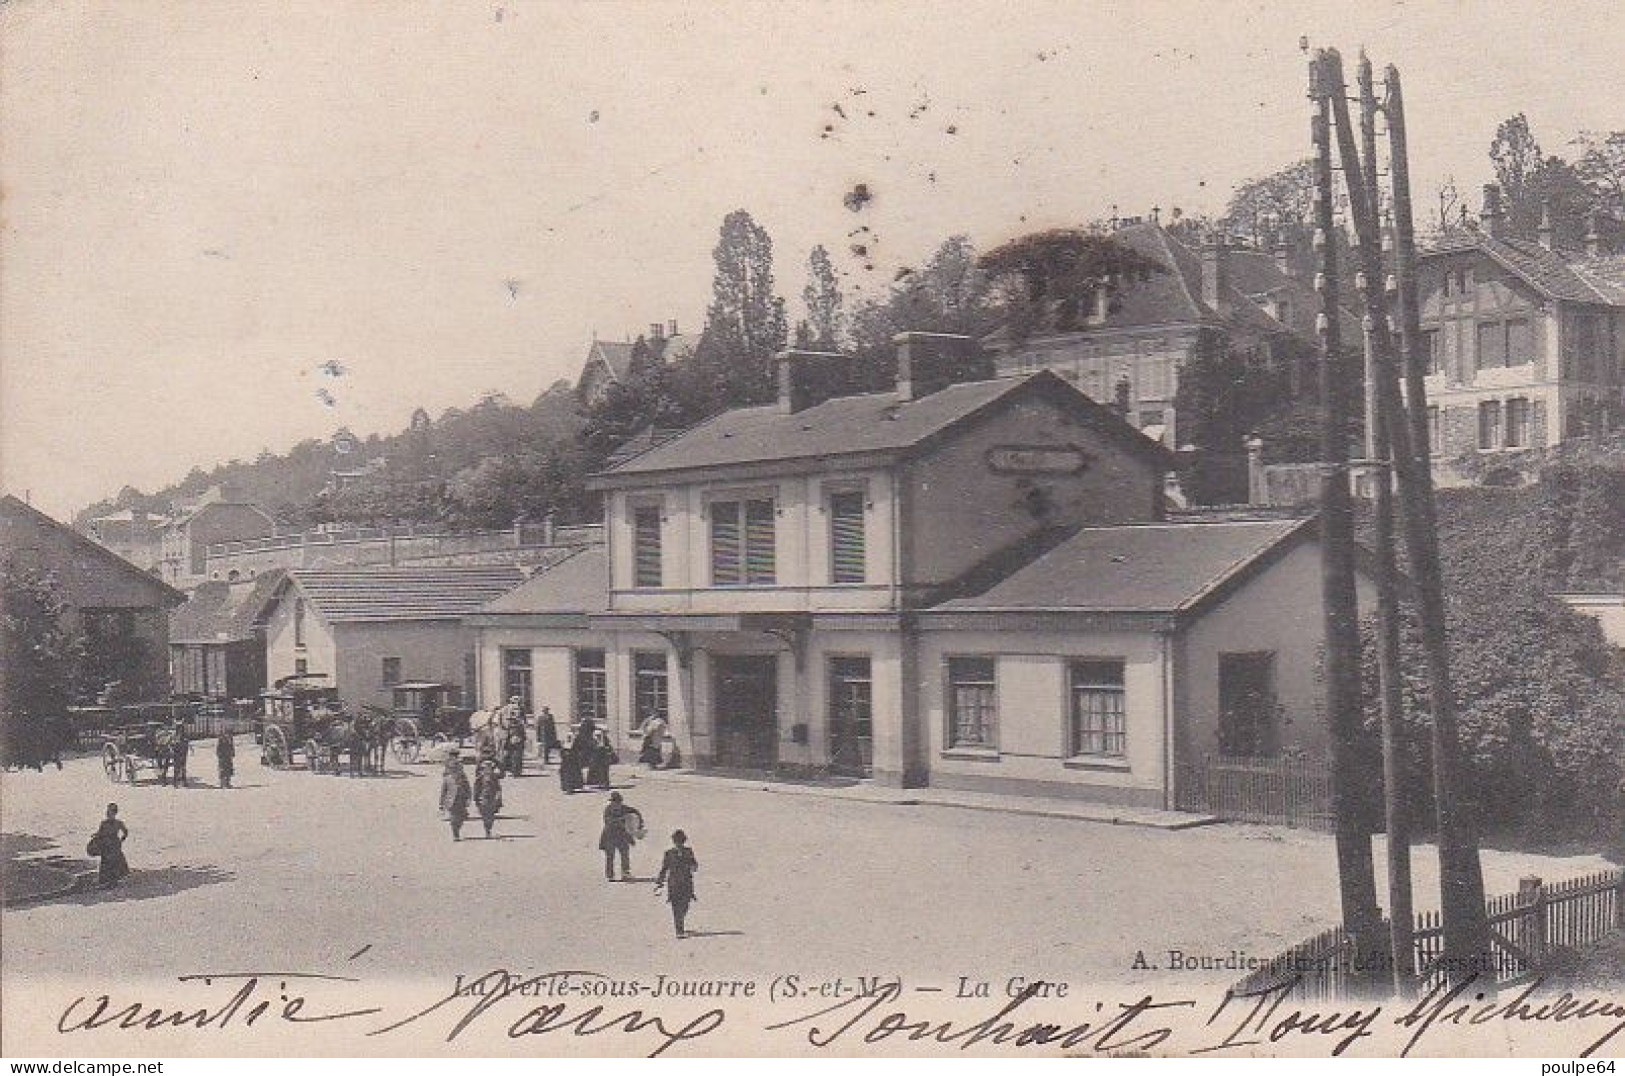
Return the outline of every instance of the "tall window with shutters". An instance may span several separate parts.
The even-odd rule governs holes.
[[[750,499],[738,501],[718,501],[710,504],[712,586],[732,586],[773,585],[776,581],[776,556],[775,505],[771,499]]]
[[[634,587],[662,587],[661,521],[661,511],[658,505],[644,505],[633,508]]]
[[[853,584],[866,582],[865,497],[861,490],[833,493],[829,500],[831,527],[831,582],[837,584]]]

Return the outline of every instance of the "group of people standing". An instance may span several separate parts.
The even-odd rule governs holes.
[[[156,758],[160,783],[180,788],[188,787],[191,740],[183,720],[177,717],[170,726],[158,733]],[[222,731],[216,739],[215,749],[219,788],[231,789],[235,771],[235,738],[228,731]]]
[[[477,761],[472,783],[460,748],[451,750],[446,759],[441,788],[440,809],[449,820],[454,840],[459,841],[472,808],[479,812],[486,837],[492,837],[495,819],[502,806],[502,777],[522,773],[524,744],[521,701],[513,696],[475,736]],[[537,750],[544,765],[551,762],[553,751],[559,751],[559,784],[564,793],[611,788],[611,766],[619,760],[607,734],[588,716],[574,730],[568,743],[561,743],[552,711],[544,705],[537,717]],[[621,882],[632,882],[631,849],[645,834],[644,816],[617,791],[611,791],[597,845],[603,856],[606,881],[615,882],[618,861]],[[655,884],[671,908],[677,937],[686,937],[686,916],[695,898],[694,876],[699,865],[682,829],[672,833],[672,847],[665,852]],[[643,745],[638,760],[655,767],[663,765],[667,725],[660,715],[652,715],[643,725]]]

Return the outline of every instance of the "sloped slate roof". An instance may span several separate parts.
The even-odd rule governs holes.
[[[901,402],[894,392],[838,397],[789,415],[781,412],[776,404],[735,409],[721,414],[600,474],[604,478],[749,463],[805,460],[864,453],[904,453],[989,407],[1023,392],[1053,392],[1131,450],[1160,457],[1164,450],[1124,423],[1120,417],[1088,398],[1051,372],[1043,371],[1024,378],[1003,378],[954,384],[918,399]]]
[[[1188,612],[1291,540],[1313,533],[1313,519],[1150,524],[1084,529],[997,582],[981,594],[944,601],[932,607],[930,612],[1016,612],[1171,613]]]
[[[624,378],[630,369],[633,347],[631,343],[600,340],[595,340],[589,352],[588,363],[596,360],[603,361],[617,379]]]
[[[194,589],[188,601],[172,612],[170,620],[170,641],[174,643],[219,643],[252,640],[255,636],[255,626],[271,602],[287,575],[282,569],[264,572],[250,583],[206,582]]]
[[[186,595],[88,537],[10,494],[0,495],[0,514],[16,520],[18,524],[42,529],[47,532],[60,535],[65,543],[83,555],[100,561],[152,591],[160,603],[173,607],[178,606],[185,601]]]
[[[514,565],[431,567],[381,567],[292,571],[289,576],[318,613],[329,622],[372,622],[461,619],[520,584],[525,578],[523,570]]]
[[[1496,238],[1481,230],[1469,227],[1457,227],[1449,230],[1422,253],[1424,257],[1479,251],[1487,255],[1546,297],[1583,303],[1625,305],[1625,290],[1616,290],[1617,282],[1625,277],[1625,259],[1616,257],[1592,258],[1578,252],[1548,249],[1535,242],[1522,239]]]
[[[582,550],[564,561],[533,575],[523,584],[486,605],[481,612],[485,614],[583,614],[607,612],[609,607],[609,582],[607,558],[603,546]]]

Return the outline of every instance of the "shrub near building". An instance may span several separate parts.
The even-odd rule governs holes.
[[[1619,843],[1625,828],[1625,658],[1606,642],[1596,621],[1574,612],[1553,594],[1619,583],[1618,555],[1625,531],[1625,474],[1602,467],[1552,469],[1540,486],[1512,489],[1458,489],[1439,492],[1438,516],[1454,681],[1459,703],[1462,740],[1473,771],[1469,790],[1482,831],[1490,834]],[[1432,814],[1427,686],[1416,622],[1408,618],[1404,626],[1403,665],[1411,767],[1409,786],[1413,820],[1425,826]],[[1375,729],[1378,714],[1373,632],[1369,623],[1365,634],[1367,720]]]

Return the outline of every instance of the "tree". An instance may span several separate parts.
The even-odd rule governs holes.
[[[1625,219],[1625,129],[1608,132],[1585,131],[1573,141],[1581,150],[1581,156],[1575,163],[1575,170],[1580,179],[1589,187],[1599,204],[1605,206],[1620,219]]]
[[[724,219],[714,254],[713,300],[708,310],[706,327],[695,361],[705,372],[720,409],[737,404],[764,402],[774,393],[773,356],[784,348],[789,337],[785,302],[774,293],[771,238],[746,210],[733,211]]]
[[[1489,152],[1504,197],[1505,234],[1530,240],[1538,235],[1544,217],[1548,214],[1556,238],[1574,245],[1582,238],[1585,230],[1584,218],[1597,197],[1573,165],[1559,157],[1545,155],[1524,114],[1520,113],[1499,124]]]
[[[0,754],[8,761],[35,761],[44,753],[40,748],[48,742],[49,724],[65,717],[82,651],[79,641],[64,626],[65,606],[56,577],[9,558],[0,563],[0,719]]]
[[[1309,226],[1314,186],[1312,160],[1303,159],[1267,175],[1250,179],[1236,188],[1227,205],[1222,222],[1227,231],[1251,237],[1255,243],[1262,244],[1274,238],[1282,231],[1300,232]]]
[[[1111,292],[1126,282],[1166,270],[1162,265],[1112,238],[1078,229],[1053,229],[1021,236],[983,255],[976,264],[988,277],[991,301],[998,306],[1002,321],[1014,338],[1040,328],[1065,331],[1079,327],[1089,307],[1101,289]]]
[[[844,301],[835,271],[827,251],[821,244],[811,250],[809,257],[809,280],[803,291],[803,298],[807,313],[806,325],[808,346],[825,350],[838,350],[842,343],[844,320],[843,309]]]
[[[1281,375],[1257,360],[1256,356],[1231,347],[1215,334],[1203,331],[1192,353],[1181,366],[1174,402],[1179,421],[1180,447],[1191,446],[1197,451],[1181,455],[1181,485],[1186,495],[1197,504],[1242,503],[1248,496],[1244,440],[1270,418],[1272,409],[1288,399]]]

